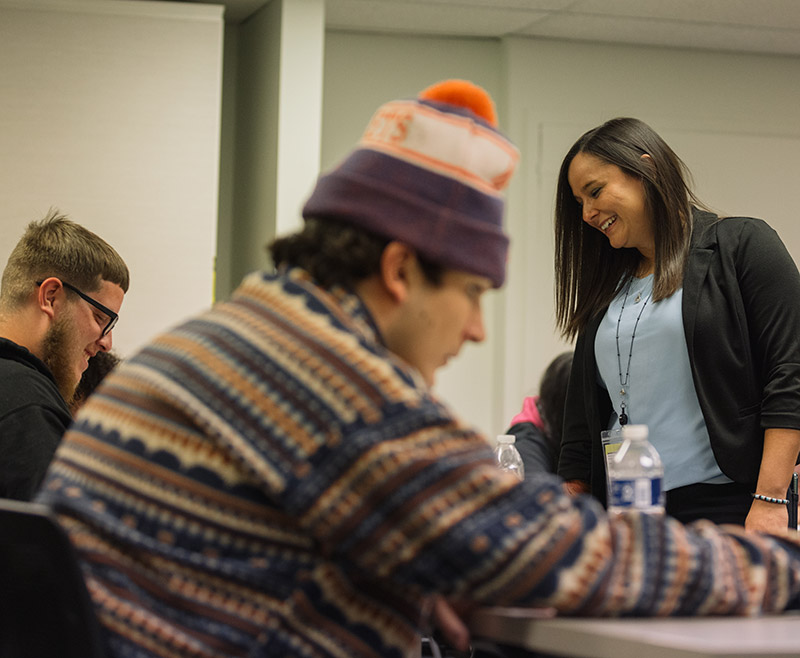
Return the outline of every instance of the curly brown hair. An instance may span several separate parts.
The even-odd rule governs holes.
[[[299,267],[307,271],[321,287],[330,288],[338,285],[351,289],[360,281],[380,271],[380,260],[385,247],[391,240],[341,221],[326,219],[307,218],[302,231],[274,240],[268,247],[275,267]],[[440,285],[445,268],[424,258],[417,254],[417,259],[426,278],[434,285]]]

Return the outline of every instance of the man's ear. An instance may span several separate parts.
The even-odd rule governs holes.
[[[60,293],[63,289],[63,285],[59,279],[55,277],[49,277],[43,281],[38,288],[36,301],[39,309],[53,320],[55,313],[55,306]]]
[[[385,246],[380,261],[380,274],[383,285],[391,296],[397,303],[405,300],[408,294],[410,269],[415,260],[415,253],[409,246],[403,243],[392,241]]]

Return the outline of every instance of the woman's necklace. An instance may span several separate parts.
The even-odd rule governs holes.
[[[616,328],[616,342],[621,399],[619,420],[621,427],[628,423],[628,417],[626,411],[627,406],[626,402],[627,390],[629,379],[631,362],[636,330],[645,308],[652,294],[652,292],[646,297],[637,317],[633,329],[631,338],[626,371],[623,380],[619,339],[619,333],[621,320],[631,287],[632,279],[629,279],[626,289]],[[637,304],[641,297],[641,293],[638,293],[636,297]]]

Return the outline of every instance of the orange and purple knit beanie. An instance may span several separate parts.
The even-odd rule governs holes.
[[[486,276],[498,288],[504,283],[509,239],[503,231],[504,200],[502,194],[512,175],[519,158],[518,149],[496,129],[497,120],[493,101],[485,90],[465,80],[448,80],[426,88],[416,99],[390,101],[377,110],[356,147],[338,166],[321,176],[303,211],[303,217],[330,218],[353,224],[379,235],[408,244],[429,260],[446,267]]]

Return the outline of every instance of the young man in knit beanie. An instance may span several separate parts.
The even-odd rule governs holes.
[[[630,515],[610,520],[592,498],[566,496],[557,477],[546,475],[523,482],[496,469],[487,440],[453,416],[430,391],[435,372],[467,342],[485,338],[480,298],[504,280],[507,242],[502,230],[503,190],[515,166],[518,152],[496,129],[492,101],[483,90],[463,81],[446,81],[413,98],[381,106],[354,151],[320,179],[305,208],[305,229],[271,245],[278,272],[249,275],[230,301],[164,334],[116,369],[78,415],[51,468],[41,500],[52,505],[78,550],[111,657],[259,656],[325,658],[403,657],[416,655],[434,609],[463,648],[465,630],[442,597],[466,605],[549,605],[563,612],[614,615],[745,613],[778,610],[796,602],[800,593],[800,545],[793,539],[764,537],[704,524],[690,530],[665,517]]]

